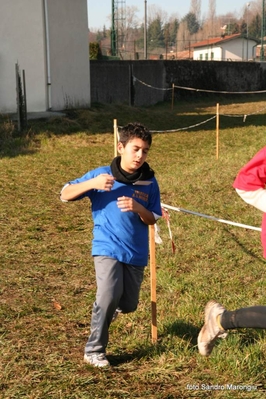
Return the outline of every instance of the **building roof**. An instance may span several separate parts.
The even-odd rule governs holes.
[[[220,45],[223,43],[242,37],[240,33],[236,34],[226,36],[210,38],[190,45],[194,48],[203,47],[207,47],[207,46],[219,44]]]
[[[183,51],[179,51],[176,53],[174,53],[176,59],[188,59],[193,58],[193,52],[189,50],[185,50]]]

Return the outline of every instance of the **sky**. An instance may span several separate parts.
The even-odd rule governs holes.
[[[104,25],[108,29],[111,25],[110,19],[112,6],[112,0],[87,0],[88,4],[88,20],[89,28],[92,30],[102,29]],[[191,2],[188,0],[147,0],[147,11],[151,5],[155,5],[167,13],[169,17],[173,14],[177,14],[180,19],[189,12]],[[243,11],[248,3],[242,0],[216,0],[216,15],[223,15],[227,13],[233,13],[238,17],[243,15]],[[117,0],[119,7],[119,3],[123,3],[124,7],[135,6],[139,9],[138,16],[141,22],[144,18],[145,0]],[[201,0],[201,16],[207,15],[208,10],[209,0]]]

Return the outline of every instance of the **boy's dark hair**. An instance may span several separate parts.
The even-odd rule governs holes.
[[[121,142],[124,146],[130,141],[135,138],[139,138],[146,142],[150,145],[152,144],[152,137],[151,133],[148,128],[147,128],[141,124],[136,122],[132,123],[130,123],[126,125],[119,130],[119,142]]]

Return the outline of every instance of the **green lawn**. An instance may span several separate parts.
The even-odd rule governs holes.
[[[183,398],[262,398],[265,385],[266,336],[263,330],[233,330],[225,340],[219,340],[210,358],[203,358],[198,353],[196,343],[198,333],[203,323],[204,307],[208,299],[216,299],[229,309],[257,304],[265,304],[265,262],[262,256],[259,232],[225,224],[177,211],[169,211],[172,230],[176,251],[173,255],[166,221],[162,218],[158,223],[163,244],[156,245],[158,342],[152,345],[151,334],[150,274],[147,266],[138,310],[134,313],[120,316],[110,329],[110,342],[107,354],[112,366],[109,370],[94,369],[83,363],[83,353],[90,327],[90,314],[95,292],[94,266],[90,253],[92,224],[89,204],[86,200],[66,204],[59,201],[59,193],[65,182],[83,174],[88,170],[111,162],[114,154],[113,119],[120,125],[139,120],[155,131],[173,130],[196,125],[216,114],[216,102],[220,102],[219,135],[219,157],[216,159],[216,120],[189,129],[168,133],[154,133],[153,142],[148,161],[155,171],[160,185],[162,203],[260,228],[261,212],[243,203],[231,186],[238,171],[265,143],[266,98],[243,98],[198,100],[175,103],[173,111],[169,103],[147,108],[132,108],[125,106],[107,106],[96,104],[89,110],[66,111],[66,117],[47,120],[29,121],[27,131],[20,135],[16,132],[16,125],[7,116],[0,116],[0,184],[2,191],[0,210],[0,245],[1,263],[0,286],[0,397],[37,399],[138,398],[162,399]],[[248,115],[245,121],[239,115]]]

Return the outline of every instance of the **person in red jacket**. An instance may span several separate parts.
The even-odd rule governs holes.
[[[240,197],[247,203],[255,207],[263,212],[262,222],[262,226],[261,239],[263,250],[263,257],[266,258],[266,191],[265,187],[266,181],[266,147],[263,147],[245,166],[241,168],[233,184],[233,186],[236,190]]]
[[[205,322],[199,333],[197,341],[199,353],[204,356],[210,356],[216,341],[220,337],[225,337],[228,330],[243,328],[253,328],[266,329],[266,306],[253,306],[240,308],[232,311],[226,310],[224,306],[214,300],[210,300],[205,307]],[[266,258],[266,191],[265,187],[266,181],[266,147],[263,147],[245,166],[241,168],[233,184],[236,191],[243,200],[263,212],[262,225],[261,240],[263,248],[263,257]]]

